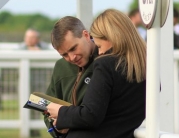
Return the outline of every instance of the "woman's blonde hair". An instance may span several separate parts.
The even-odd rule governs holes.
[[[134,80],[138,82],[140,82],[146,79],[146,44],[137,31],[135,27],[128,16],[121,12],[117,10],[113,9],[107,9],[102,13],[94,20],[90,29],[90,32],[91,36],[97,38],[109,41],[112,43],[113,48],[112,49],[112,53],[109,55],[113,55],[118,57],[118,61],[116,67],[116,69],[121,65],[123,69],[123,73],[127,75],[127,79],[129,82],[133,82]]]

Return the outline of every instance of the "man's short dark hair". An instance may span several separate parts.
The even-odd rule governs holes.
[[[129,17],[129,18],[134,16],[138,13],[140,12],[138,8],[131,10],[128,15]]]
[[[82,36],[83,29],[84,30],[86,30],[84,25],[83,24],[78,18],[70,16],[66,16],[62,18],[56,22],[52,30],[51,36],[51,40],[52,44],[55,49],[59,49],[60,45],[62,44],[65,39],[66,34],[70,31],[71,31],[74,36],[74,37],[81,38]]]

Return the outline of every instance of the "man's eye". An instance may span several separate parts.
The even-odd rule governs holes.
[[[101,46],[96,46],[99,48],[97,49],[101,48]]]
[[[60,55],[63,57],[67,57],[67,54],[62,54],[64,55]]]
[[[75,51],[76,49],[76,47],[77,46],[73,47],[70,51]]]
[[[74,48],[73,46],[70,50],[70,52],[72,52],[76,50],[76,45]]]

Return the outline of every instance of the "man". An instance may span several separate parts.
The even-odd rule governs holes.
[[[175,7],[173,10],[173,18],[174,32],[175,34],[179,35],[179,13],[177,9]]]
[[[20,44],[20,49],[33,50],[44,50],[48,49],[48,44],[44,42],[40,41],[40,35],[38,31],[30,28],[31,29],[28,29],[25,33],[24,38],[24,42]]]
[[[147,38],[146,34],[147,36],[146,29],[145,30],[142,26],[142,21],[138,7],[137,9],[134,9],[129,12],[129,15],[128,15],[131,20],[137,29],[142,38],[145,40],[147,39]]]
[[[179,13],[177,9],[175,7],[173,10],[173,18],[174,32],[173,31],[174,38],[173,36],[174,42],[174,47],[175,51],[177,49],[179,49],[179,26],[178,22],[179,18]]]
[[[90,81],[90,79],[92,75],[92,63],[95,57],[97,56],[98,52],[96,47],[94,43],[90,38],[90,36],[88,32],[80,20],[74,17],[68,16],[65,17],[60,19],[54,26],[51,36],[52,45],[63,58],[57,61],[54,68],[52,76],[51,82],[47,90],[46,94],[57,98],[62,99],[73,104],[74,105],[79,105],[82,101],[86,88]],[[50,127],[47,119],[45,116],[45,121],[48,128]],[[50,133],[54,136],[54,132]]]

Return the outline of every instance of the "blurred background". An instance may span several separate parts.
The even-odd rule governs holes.
[[[58,20],[62,17],[68,15],[72,16],[76,16],[76,8],[77,8],[75,0],[52,0],[48,1],[40,0],[37,1],[33,0],[25,0],[21,1],[17,0],[9,0],[0,10],[0,79],[0,138],[24,138],[20,129],[20,126],[24,125],[31,124],[29,128],[29,138],[49,138],[50,136],[47,132],[45,125],[43,122],[43,117],[40,112],[34,111],[28,111],[31,113],[25,113],[27,109],[23,109],[22,105],[27,101],[30,93],[36,91],[41,92],[45,92],[49,84],[55,61],[59,59],[60,57],[56,51],[52,47],[50,43],[50,34],[54,24]],[[121,1],[117,0],[105,0],[101,1],[97,0],[93,0],[93,18],[95,18],[99,13],[108,8],[115,8],[122,11],[127,14],[134,9],[138,8],[138,0],[125,0]],[[25,43],[25,36],[26,32],[30,27],[37,36],[39,44],[42,41],[46,43],[48,47],[35,44],[37,48],[32,48],[26,44],[23,46],[20,44]],[[179,0],[175,0],[173,1],[175,9],[179,9]],[[18,121],[23,117],[24,122]],[[25,119],[29,117],[30,121]],[[37,120],[36,123],[32,121]],[[20,50],[25,50],[23,52]]]
[[[69,0],[62,1],[62,0],[56,1],[58,0],[53,0],[44,2],[44,0],[33,1],[27,0],[20,1],[18,0],[9,0],[0,10],[0,42],[19,42],[23,41],[24,32],[29,28],[33,28],[38,30],[41,34],[42,41],[43,40],[47,42],[50,42],[50,32],[55,22],[62,17],[66,15],[76,16],[76,1],[74,0],[73,1]],[[102,11],[107,8],[115,8],[120,10],[126,13],[126,14],[136,7],[138,7],[138,0],[129,0],[121,1],[115,0],[111,1],[105,0],[101,3],[101,2],[97,0],[93,0],[93,16],[95,17]],[[174,0],[174,5],[178,10],[179,8],[179,0]]]
[[[9,0],[0,10],[0,42],[19,42],[23,41],[23,37],[25,32],[28,28],[32,28],[36,29],[40,32],[41,36],[41,39],[47,42],[50,42],[50,32],[55,22],[62,17],[66,15],[76,16],[76,1],[74,0],[73,1],[69,0],[62,1],[62,0],[56,1],[58,0],[53,0],[44,2],[43,0],[33,1],[25,0],[21,1],[17,0]],[[102,4],[100,1],[94,0],[93,1],[93,16],[95,17],[102,11],[107,8],[115,8],[120,10],[126,13],[126,14],[137,7],[138,7],[138,0],[128,0],[122,1],[114,0],[112,1],[104,0]],[[174,5],[178,10],[179,8],[179,0],[174,0]]]
[[[1,8],[0,13],[0,42],[19,42],[23,41],[23,36],[25,31],[29,28],[34,28],[38,30],[41,34],[41,38],[46,42],[50,42],[50,38],[49,35],[52,28],[55,22],[62,17],[66,15],[76,16],[76,1],[74,0],[73,1],[69,0],[62,1],[62,0],[56,1],[58,0],[53,0],[44,2],[44,0],[33,1],[27,0],[20,1],[18,0],[9,0],[9,2]],[[118,0],[113,0],[112,2],[105,0],[104,0],[102,4],[100,1],[94,0],[93,1],[93,13],[94,17],[99,13],[105,9],[108,8],[116,8],[123,11],[127,13],[130,9],[137,5],[137,0],[136,1],[130,0],[126,0],[122,2],[116,1]]]

